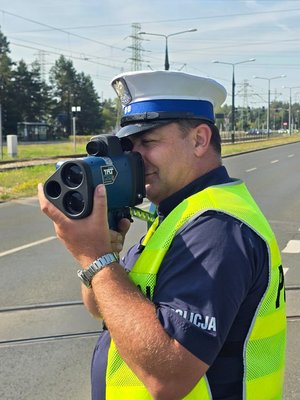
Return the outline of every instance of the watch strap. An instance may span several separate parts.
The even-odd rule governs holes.
[[[90,266],[86,269],[81,269],[76,272],[78,276],[85,285],[86,287],[91,288],[91,282],[94,275],[101,271],[104,268],[112,263],[120,261],[119,260],[119,258],[118,253],[112,252],[114,253],[108,253],[98,258],[90,264]]]

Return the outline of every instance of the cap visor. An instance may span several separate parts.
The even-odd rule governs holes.
[[[159,126],[166,125],[170,123],[175,122],[174,120],[169,120],[167,121],[158,121],[151,123],[144,123],[130,124],[121,128],[117,133],[116,136],[120,138],[129,136],[135,134],[141,133],[152,129],[158,128]]]

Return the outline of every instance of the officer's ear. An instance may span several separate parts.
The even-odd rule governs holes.
[[[202,155],[206,152],[209,147],[211,139],[212,133],[211,129],[210,128],[207,124],[202,123],[195,127],[194,130],[193,134],[194,134],[195,153],[198,157]]]

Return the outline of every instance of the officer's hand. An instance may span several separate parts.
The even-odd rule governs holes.
[[[126,218],[122,218],[118,223],[118,231],[116,231],[110,230],[111,243],[113,251],[118,253],[122,251],[125,238],[126,234],[128,231],[130,227],[130,221]]]
[[[38,193],[41,210],[53,221],[57,237],[63,242],[65,246],[79,262],[82,267],[86,267],[98,257],[113,251],[111,242],[111,238],[107,218],[107,208],[106,191],[104,185],[97,186],[94,193],[94,204],[92,213],[86,218],[76,220],[68,218],[64,214],[45,198],[42,184],[39,184]]]

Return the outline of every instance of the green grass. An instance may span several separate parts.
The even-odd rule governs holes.
[[[222,146],[222,154],[223,156],[235,154],[243,152],[251,151],[268,147],[276,146],[284,144],[296,142],[300,141],[300,133],[289,136],[285,136],[275,137],[268,140],[253,141],[249,142],[230,144],[226,144]]]
[[[1,172],[1,163],[0,166],[0,202],[6,201],[19,198],[35,196],[37,193],[37,184],[40,182],[44,182],[55,170],[55,164],[40,166],[29,167],[20,169],[9,170]],[[60,141],[49,143],[32,144],[28,143],[24,144],[20,143],[18,145],[18,156],[13,158],[7,153],[7,146],[3,146],[3,161],[43,158],[58,156],[86,154],[85,147],[91,136],[78,136],[76,139],[76,150],[72,138],[68,141]]]
[[[55,165],[53,164],[51,165],[41,166],[37,166],[11,170],[0,172],[0,201],[5,201],[23,197],[29,197],[37,195],[37,186],[39,182],[44,182],[55,170]]]
[[[68,141],[59,141],[45,144],[45,143],[38,144],[34,143],[34,144],[29,143],[25,144],[19,143],[18,146],[18,152],[17,157],[13,157],[14,160],[50,157],[57,156],[69,155],[74,154],[81,154],[85,153],[86,142],[87,143],[91,137],[81,136],[76,139],[76,149],[71,139]],[[3,160],[12,160],[12,157],[7,153],[7,146],[3,146]]]
[[[37,186],[39,182],[44,182],[55,170],[55,164],[43,166],[36,166],[0,172],[0,202],[6,201],[19,198],[35,196],[37,193]],[[74,148],[72,143],[58,143],[40,144],[31,144],[18,146],[19,155],[17,159],[30,158],[36,158],[67,155],[74,154]],[[300,141],[300,134],[289,137],[280,137],[269,140],[244,143],[229,144],[223,145],[222,155],[224,156],[254,150],[277,145]],[[77,143],[76,150],[76,154],[85,154],[85,144],[90,138],[81,138],[81,143]],[[6,159],[9,159],[6,153]]]

